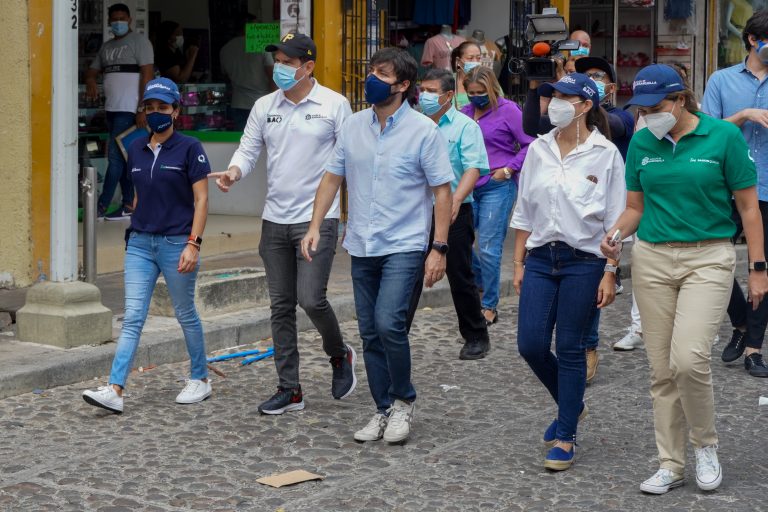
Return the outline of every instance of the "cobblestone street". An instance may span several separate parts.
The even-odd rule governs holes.
[[[731,332],[725,322],[713,354],[720,452],[725,478],[719,490],[705,495],[695,485],[692,449],[684,486],[663,496],[645,496],[638,489],[639,483],[657,470],[648,384],[648,369],[644,350],[617,354],[608,347],[628,327],[631,296],[628,289],[603,315],[601,327],[601,361],[596,380],[586,389],[590,414],[580,426],[576,465],[559,475],[543,470],[542,434],[554,415],[554,404],[517,353],[515,340],[516,306],[509,298],[491,332],[493,348],[487,360],[458,361],[458,333],[453,308],[418,311],[412,337],[414,380],[419,395],[411,438],[406,445],[389,445],[382,441],[358,445],[352,438],[353,432],[365,424],[374,411],[360,357],[357,368],[360,381],[354,395],[341,402],[330,397],[330,368],[314,330],[301,334],[302,378],[307,409],[277,417],[259,416],[256,405],[273,393],[276,377],[271,358],[243,368],[238,361],[216,364],[227,379],[212,374],[214,397],[200,405],[182,406],[173,403],[188,365],[169,364],[141,373],[131,373],[124,414],[117,417],[89,406],[80,398],[81,390],[103,384],[106,378],[0,400],[0,511],[184,511],[188,510],[321,511],[359,510],[404,511],[604,511],[745,511],[768,510],[764,497],[768,488],[762,445],[768,408],[758,409],[758,395],[767,393],[765,382],[748,376],[739,363],[726,368],[718,357]],[[257,478],[302,468],[325,476],[325,480],[276,489],[256,483]],[[362,355],[355,321],[343,324],[344,335]]]

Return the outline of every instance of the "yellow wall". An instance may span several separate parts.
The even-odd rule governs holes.
[[[322,0],[313,2],[313,16],[314,20],[312,34],[318,50],[318,59],[315,69],[315,75],[321,84],[338,92],[342,91],[342,25],[343,19],[342,0]]]
[[[25,286],[31,283],[33,275],[31,240],[32,222],[30,217],[32,184],[31,177],[30,79],[28,33],[28,0],[3,0],[2,13],[0,20],[0,31],[3,35],[3,49],[0,53],[0,69],[5,70],[0,75],[0,117],[3,121],[0,125],[0,235],[0,287]]]

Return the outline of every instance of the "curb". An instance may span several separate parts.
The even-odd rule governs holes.
[[[81,347],[52,352],[52,357],[39,358],[39,356],[20,358],[13,368],[0,376],[0,400],[39,389],[45,389],[90,380],[108,375],[117,346],[116,341],[102,345]],[[270,314],[269,307],[256,310],[247,310],[202,321],[208,353],[255,342],[271,337]],[[180,329],[174,320],[174,327],[143,334],[133,365],[134,368],[180,362],[188,360],[184,339]],[[446,279],[433,288],[424,290],[418,308],[429,307],[433,308],[451,305],[452,299]],[[352,293],[328,298],[340,323],[356,319]],[[301,308],[297,308],[297,325],[299,333],[315,327]],[[500,296],[507,297],[514,294],[510,277],[502,276]]]

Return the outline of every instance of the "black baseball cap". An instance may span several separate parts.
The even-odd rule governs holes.
[[[576,72],[585,74],[588,69],[595,68],[605,72],[609,77],[612,83],[616,83],[616,74],[612,65],[605,59],[598,57],[583,57],[575,61],[575,68]]]
[[[282,38],[280,43],[266,46],[265,50],[269,52],[281,51],[289,57],[296,58],[300,58],[305,57],[310,60],[316,60],[317,51],[316,46],[312,39],[307,35],[299,33],[289,33]]]

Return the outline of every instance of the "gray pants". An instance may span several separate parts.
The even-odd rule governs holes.
[[[300,244],[308,228],[309,223],[291,224],[279,224],[263,220],[259,252],[264,264],[268,282],[271,305],[271,327],[275,354],[274,358],[281,388],[299,388],[299,353],[297,343],[296,308],[297,302],[310,318],[322,337],[324,351],[331,357],[340,357],[346,355],[346,349],[335,314],[326,297],[327,285],[336,249],[339,221],[335,219],[325,219],[320,228],[321,238],[311,263],[302,257]]]

